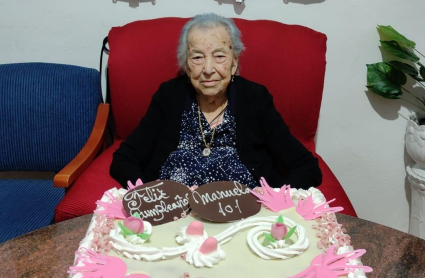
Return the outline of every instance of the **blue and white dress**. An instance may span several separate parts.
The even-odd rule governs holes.
[[[160,179],[167,180],[172,180],[190,186],[195,185],[199,186],[208,183],[219,181],[237,181],[251,188],[258,186],[252,175],[241,161],[236,150],[236,123],[234,118],[227,109],[224,113],[222,123],[217,126],[214,134],[214,138],[210,148],[212,153],[208,156],[203,156],[202,152],[205,147],[201,134],[199,123],[197,102],[195,101],[191,104],[191,109],[183,111],[179,143],[176,151],[172,152],[162,167],[160,175]],[[201,122],[206,142],[209,144],[213,130],[201,112]]]

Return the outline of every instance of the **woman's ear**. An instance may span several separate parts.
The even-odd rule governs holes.
[[[231,69],[232,75],[235,75],[237,71],[238,67],[238,57],[234,57],[233,59],[232,70]]]

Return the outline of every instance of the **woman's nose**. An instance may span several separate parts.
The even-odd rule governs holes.
[[[215,68],[214,61],[212,58],[206,58],[205,60],[204,69],[204,73],[207,74],[211,74],[213,73]]]

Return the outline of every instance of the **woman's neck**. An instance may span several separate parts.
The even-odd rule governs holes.
[[[219,112],[221,112],[221,110],[220,109],[227,101],[227,94],[222,94],[218,96],[205,96],[201,94],[197,94],[198,105],[200,106],[200,110],[205,113],[213,113],[218,110],[220,110]]]
[[[222,111],[225,107],[227,102],[227,94],[225,94],[218,96],[206,96],[199,94],[198,93],[197,98],[199,107],[207,121],[211,124],[214,119],[216,118],[218,122],[221,117],[218,117]]]

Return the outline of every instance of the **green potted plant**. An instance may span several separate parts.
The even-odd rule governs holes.
[[[425,58],[423,54],[416,49],[416,43],[408,39],[390,26],[384,26],[378,25],[378,32],[384,37],[390,39],[380,41],[384,50],[396,56],[400,60],[385,61],[367,65],[367,80],[368,84],[366,87],[372,92],[382,97],[389,99],[401,99],[415,106],[420,112],[425,113],[425,67],[420,61],[420,56]],[[407,151],[412,158],[421,168],[425,170],[425,124],[425,119],[412,115],[408,121],[406,132],[406,147]],[[409,78],[413,81],[420,87],[415,89],[414,93],[412,89],[408,90],[405,86]],[[411,97],[404,97],[404,93],[409,94]]]

